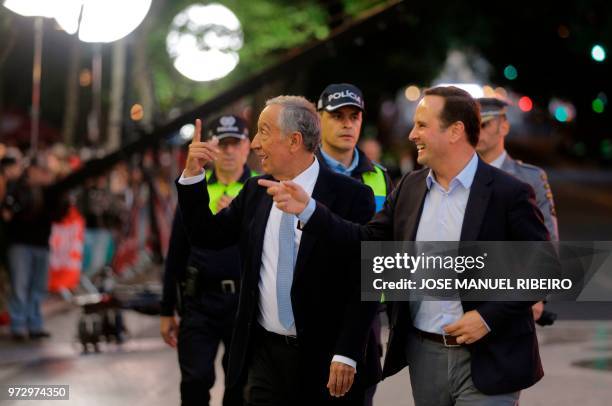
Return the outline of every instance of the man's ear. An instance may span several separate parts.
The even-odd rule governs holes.
[[[503,137],[504,137],[509,133],[510,129],[510,125],[509,121],[505,118],[502,118],[500,122],[500,132],[502,136]]]
[[[291,134],[289,139],[290,147],[292,151],[296,151],[300,148],[303,143],[303,137],[301,133],[297,131]]]
[[[457,121],[450,125],[450,139],[451,143],[455,143],[460,140],[464,135],[465,137],[465,127],[464,123],[460,121]]]

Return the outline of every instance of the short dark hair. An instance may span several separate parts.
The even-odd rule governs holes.
[[[452,124],[460,120],[464,125],[468,140],[471,145],[475,147],[478,142],[480,130],[480,110],[477,102],[471,97],[469,93],[455,86],[439,86],[424,90],[424,95],[437,96],[444,98],[444,106],[440,114],[440,119],[444,128],[448,128]]]

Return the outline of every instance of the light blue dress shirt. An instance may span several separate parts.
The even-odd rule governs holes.
[[[359,154],[356,148],[354,150],[354,156],[352,161],[350,165],[346,167],[340,162],[336,160],[329,155],[324,152],[323,149],[320,149],[320,152],[330,169],[337,173],[348,176],[351,176],[352,173],[359,164]]]
[[[436,180],[431,169],[426,179],[428,192],[425,198],[423,210],[417,230],[416,241],[459,241],[470,190],[477,169],[478,159],[475,152],[473,157],[459,174],[450,181],[448,190],[444,189]],[[440,334],[444,333],[443,327],[460,319],[464,314],[460,299],[445,301],[438,300],[434,301],[411,302],[411,310],[413,314],[414,326],[420,330]]]

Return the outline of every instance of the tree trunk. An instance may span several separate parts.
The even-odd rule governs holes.
[[[111,153],[119,149],[121,145],[122,127],[122,121],[124,106],[124,89],[126,70],[126,40],[122,39],[113,43],[112,56],[112,70],[110,104],[108,120],[108,130],[106,142],[106,152]]]
[[[62,133],[62,138],[65,144],[73,146],[76,144],[75,133],[78,120],[79,108],[79,82],[81,49],[79,40],[74,36],[70,36],[71,48],[69,58],[66,86],[66,93]]]
[[[17,34],[12,13],[0,13],[0,38],[3,38],[0,42],[0,122],[2,122],[3,103],[2,94],[3,94],[2,89],[3,66],[6,59],[7,59],[15,44]],[[0,126],[0,138],[2,135],[2,126]]]

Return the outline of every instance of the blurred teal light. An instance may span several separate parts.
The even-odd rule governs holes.
[[[606,52],[604,48],[600,45],[594,45],[591,51],[591,55],[593,59],[594,60],[598,62],[603,62],[606,58]]]
[[[505,67],[504,72],[504,76],[509,80],[514,80],[517,78],[518,74],[517,70],[513,65],[509,65]]]
[[[568,114],[566,110],[563,106],[560,106],[555,109],[555,113],[554,115],[556,120],[563,122],[567,121],[568,117]]]

